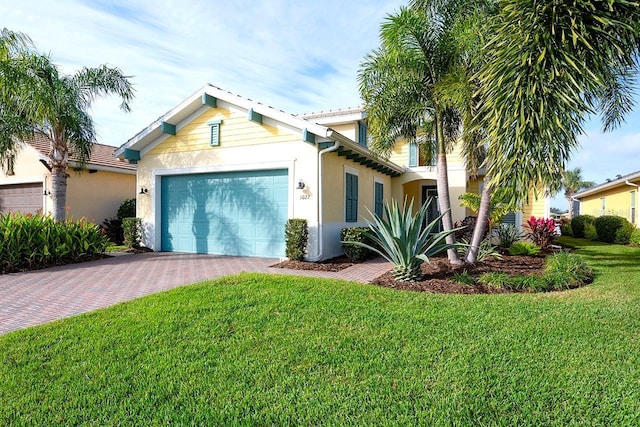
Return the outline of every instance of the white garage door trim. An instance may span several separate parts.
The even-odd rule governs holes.
[[[206,166],[183,168],[159,168],[151,170],[152,179],[150,191],[150,195],[138,195],[138,197],[153,197],[151,205],[151,216],[153,222],[148,224],[144,224],[146,236],[151,237],[150,241],[145,241],[145,245],[158,252],[161,248],[162,237],[161,234],[161,180],[163,176],[224,172],[281,169],[286,169],[288,173],[288,218],[292,218],[294,210],[293,206],[295,193],[294,189],[295,175],[295,160],[290,161],[232,164]]]

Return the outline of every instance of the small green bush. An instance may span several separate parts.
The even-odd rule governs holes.
[[[122,219],[122,224],[124,235],[124,244],[129,248],[140,248],[141,235],[142,229],[142,223],[140,218],[131,217]]]
[[[117,218],[120,220],[127,218],[136,217],[136,198],[126,199],[120,206],[117,212]]]
[[[373,252],[365,247],[347,242],[359,242],[371,246],[372,244],[371,240],[366,233],[372,231],[367,227],[350,227],[348,228],[343,228],[341,231],[340,239],[342,243],[342,248],[346,256],[353,262],[360,262],[370,258],[373,254]]]
[[[490,258],[498,259],[502,259],[502,254],[498,251],[496,246],[492,245],[489,239],[484,239],[486,240],[482,240],[478,248],[477,261],[481,262]],[[463,239],[458,242],[459,246],[456,248],[459,256],[463,259],[466,254],[470,245],[470,241]]]
[[[596,241],[599,240],[597,231],[596,230],[595,225],[591,223],[585,223],[584,226],[584,237],[592,241]]]
[[[623,218],[622,225],[616,232],[616,235],[613,243],[626,245],[630,243],[631,235],[636,229],[634,225],[627,220]]]
[[[593,278],[593,270],[578,256],[574,254],[566,252],[561,252],[549,256],[546,260],[544,278],[547,290],[558,290],[574,288],[590,282]]]
[[[571,222],[567,222],[566,224],[561,225],[560,229],[561,231],[561,235],[564,236],[572,237],[574,236],[571,224]]]
[[[496,229],[496,234],[498,238],[498,247],[506,249],[510,248],[512,245],[520,240],[524,237],[524,234],[517,229],[513,224],[500,224]]]
[[[532,243],[528,242],[517,242],[512,245],[509,249],[510,255],[515,256],[521,256],[519,255],[528,256],[534,256],[540,254],[540,248],[536,245]]]
[[[287,258],[297,261],[302,261],[307,253],[308,237],[308,227],[306,219],[294,218],[287,221],[285,229],[285,239],[286,245],[285,254]]]
[[[456,272],[451,276],[451,280],[456,283],[467,285],[474,285],[475,283],[475,279],[465,270],[461,272]]]
[[[0,271],[6,273],[72,263],[90,259],[94,256],[105,251],[109,242],[98,226],[83,219],[76,221],[70,220],[59,222],[49,216],[13,213],[0,214]]]
[[[499,289],[510,289],[511,285],[511,277],[507,273],[492,272],[488,273],[484,273],[479,277],[478,282],[492,288]]]
[[[637,229],[634,229],[630,237],[630,244],[635,245],[640,245],[640,230],[636,228]]]
[[[619,229],[623,227],[624,222],[626,222],[625,218],[619,216],[609,215],[605,215],[596,218],[594,223],[596,231],[598,236],[598,240],[608,243],[614,243],[616,239],[616,235]]]
[[[585,232],[585,224],[589,223],[593,224],[595,220],[595,217],[591,215],[578,215],[573,217],[571,221],[571,228],[573,233],[573,237],[582,238],[586,237]]]

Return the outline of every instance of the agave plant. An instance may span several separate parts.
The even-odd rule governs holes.
[[[369,226],[370,231],[365,233],[372,241],[373,245],[353,241],[343,242],[364,247],[379,254],[393,264],[392,274],[397,281],[418,281],[422,276],[420,265],[424,262],[429,262],[429,258],[457,245],[446,244],[444,240],[450,234],[454,233],[457,229],[433,233],[444,213],[423,227],[429,203],[425,204],[413,215],[413,201],[407,206],[406,200],[401,208],[395,199],[390,205],[385,203],[383,218],[372,212],[369,212],[373,220],[365,220]]]

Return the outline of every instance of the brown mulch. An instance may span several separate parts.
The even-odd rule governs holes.
[[[491,259],[480,262],[475,265],[466,264],[459,266],[452,266],[446,258],[433,258],[430,263],[422,263],[423,280],[419,282],[401,282],[394,280],[392,273],[388,272],[372,281],[373,284],[395,289],[439,293],[476,294],[483,293],[503,293],[526,292],[488,287],[481,284],[468,285],[455,282],[451,280],[452,274],[466,272],[475,278],[485,273],[492,272],[502,272],[511,275],[528,275],[541,274],[544,266],[545,257],[515,256],[504,256],[502,260]]]
[[[315,262],[299,261],[287,260],[273,265],[270,267],[299,270],[307,270],[331,272],[337,272],[352,266],[354,263],[349,260],[350,259],[345,256],[338,257],[320,262]]]

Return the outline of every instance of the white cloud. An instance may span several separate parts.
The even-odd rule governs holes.
[[[207,82],[291,113],[360,105],[357,88],[356,73],[362,57],[378,45],[378,30],[383,18],[405,2],[398,0],[368,0],[310,2],[299,0],[280,0],[260,1],[238,0],[173,2],[168,0],[149,1],[61,1],[27,0],[20,3],[0,4],[3,25],[13,30],[27,33],[36,43],[39,50],[49,53],[64,72],[71,73],[83,66],[94,66],[105,63],[120,68],[131,77],[137,91],[130,115],[120,112],[116,98],[99,99],[92,110],[101,143],[119,145]]]

